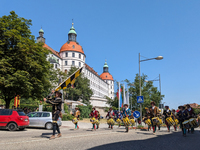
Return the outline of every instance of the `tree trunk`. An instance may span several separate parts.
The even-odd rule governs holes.
[[[9,109],[11,99],[5,99],[6,105],[6,109]]]

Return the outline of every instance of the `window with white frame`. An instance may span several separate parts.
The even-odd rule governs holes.
[[[68,52],[67,53],[66,51],[65,56],[68,57]]]
[[[72,57],[75,57],[75,53],[72,53]]]
[[[72,61],[72,66],[75,66],[75,61]]]

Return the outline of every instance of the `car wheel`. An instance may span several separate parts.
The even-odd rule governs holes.
[[[9,123],[7,127],[9,131],[13,131],[17,130],[17,125],[14,123]]]
[[[46,123],[45,127],[46,127],[47,130],[51,130],[53,127],[52,123]]]

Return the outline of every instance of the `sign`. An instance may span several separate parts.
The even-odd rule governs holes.
[[[134,111],[133,115],[135,119],[136,118],[139,118],[140,116],[140,112],[138,111]]]
[[[137,96],[137,103],[143,103],[144,101],[144,100],[143,96]]]

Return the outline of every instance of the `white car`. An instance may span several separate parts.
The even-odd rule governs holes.
[[[39,127],[42,128],[40,127],[44,128],[43,127],[49,130],[51,130],[53,128],[52,119],[52,113],[50,112],[31,112],[28,114],[27,115],[29,118],[29,127]],[[59,117],[57,121],[58,126],[61,126],[62,125],[61,118]]]

